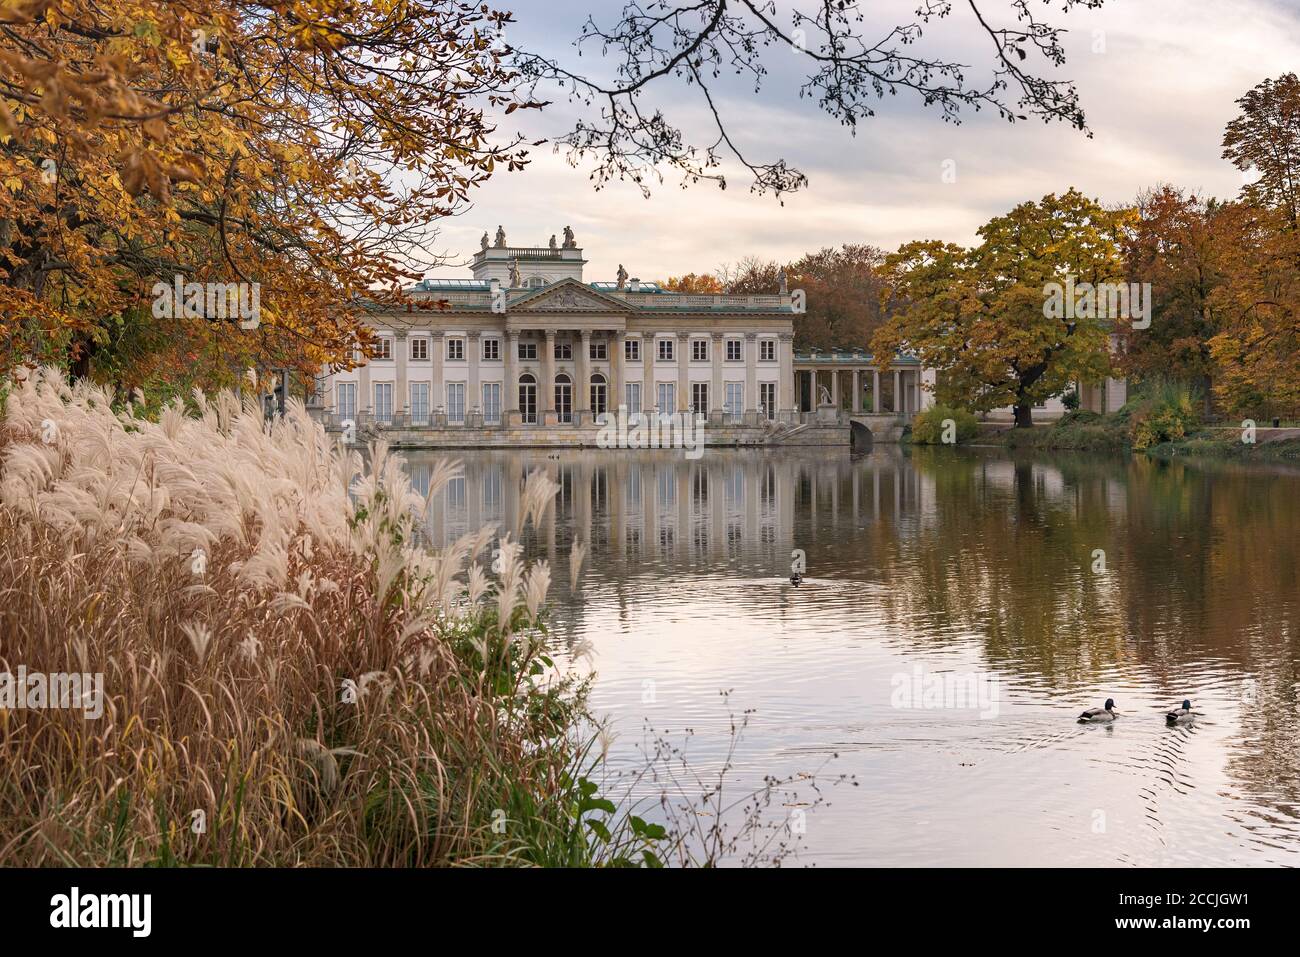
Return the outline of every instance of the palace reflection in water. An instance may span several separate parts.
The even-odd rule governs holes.
[[[888,447],[856,459],[839,450],[717,450],[691,462],[678,452],[476,452],[463,455],[464,472],[432,502],[427,535],[437,546],[488,523],[514,529],[524,475],[544,468],[561,487],[553,512],[523,536],[529,555],[553,562],[553,633],[559,653],[585,639],[594,646],[594,705],[621,730],[610,761],[635,764],[643,719],[660,729],[696,728],[692,760],[706,769],[724,759],[728,708],[755,710],[735,772],[744,781],[817,767],[858,776],[859,786],[834,790],[830,805],[810,814],[802,861],[908,864],[1297,863],[1300,859],[1300,719],[1296,541],[1300,528],[1300,479],[1288,473],[1157,464],[1140,458],[1030,457]],[[995,676],[1002,692],[1000,713],[987,721],[968,711],[901,710],[891,705],[891,681],[916,669]],[[1076,727],[1075,714],[1114,696],[1124,717],[1109,731]],[[1166,730],[1159,714],[1187,696],[1206,714],[1193,728]],[[580,591],[568,592],[568,550],[575,537],[591,547]],[[796,588],[788,580],[792,549],[807,555],[807,580]],[[411,456],[409,466],[416,487],[427,487],[432,458]]]

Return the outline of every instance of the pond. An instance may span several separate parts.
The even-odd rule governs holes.
[[[798,842],[788,865],[1294,865],[1300,863],[1300,727],[1295,548],[1300,525],[1300,475],[1277,470],[1158,463],[1139,457],[1017,455],[991,450],[877,448],[864,457],[838,449],[709,450],[695,461],[677,452],[479,451],[460,454],[465,472],[432,502],[429,533],[438,545],[488,522],[513,525],[522,475],[546,469],[562,488],[551,517],[526,538],[529,555],[553,561],[552,636],[558,654],[594,671],[592,708],[610,719],[609,767],[635,772],[658,738],[684,748],[691,771],[708,780],[729,760],[726,793],[739,796],[773,777],[796,779],[762,813],[788,823]],[[574,535],[590,548],[578,591],[569,590],[568,552]],[[1079,713],[1114,698],[1119,718],[1105,726],[1076,724]],[[1199,713],[1190,723],[1167,727],[1164,714],[1187,697]],[[427,483],[432,455],[411,453],[407,462],[415,484]],[[801,584],[791,584],[792,552],[806,564]],[[735,742],[730,722],[748,714],[748,724]]]

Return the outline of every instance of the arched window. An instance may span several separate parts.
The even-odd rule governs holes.
[[[605,377],[600,373],[596,373],[591,376],[590,385],[590,394],[591,410],[593,415],[598,415],[607,412],[607,385]]]
[[[559,373],[555,379],[555,408],[558,422],[567,424],[572,422],[572,408],[573,390],[571,378],[565,373]]]
[[[537,424],[537,385],[534,376],[528,372],[520,376],[518,389],[519,395],[519,407],[521,415],[521,421],[525,424]]]

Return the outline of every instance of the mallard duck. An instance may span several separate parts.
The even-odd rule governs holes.
[[[1079,716],[1078,723],[1107,723],[1112,721],[1118,716],[1114,709],[1114,700],[1108,697],[1103,708],[1094,708],[1086,710]]]
[[[1181,707],[1177,707],[1169,711],[1166,716],[1167,722],[1171,724],[1190,720],[1194,717],[1196,713],[1192,711],[1192,706],[1190,700],[1185,699],[1182,703]]]
[[[793,572],[790,577],[791,584],[797,586],[801,584],[803,580],[803,575],[798,572]]]

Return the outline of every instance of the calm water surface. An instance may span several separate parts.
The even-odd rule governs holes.
[[[1142,459],[1040,456],[1013,459],[995,452],[880,448],[862,458],[840,450],[709,451],[695,462],[676,452],[476,452],[463,454],[464,475],[436,497],[430,521],[435,543],[495,521],[513,526],[522,475],[545,468],[562,487],[553,517],[526,537],[530,556],[551,558],[557,582],[552,592],[555,648],[562,657],[590,642],[594,710],[609,716],[616,736],[608,754],[613,768],[642,767],[648,726],[687,749],[691,766],[704,775],[718,769],[730,742],[730,714],[753,711],[728,776],[738,790],[759,786],[764,776],[816,771],[825,803],[804,811],[796,865],[1292,865],[1300,862],[1300,728],[1295,541],[1300,530],[1300,476],[1279,471],[1155,464]],[[900,696],[935,675],[974,682],[986,698]],[[1077,725],[1077,713],[1115,697],[1121,716],[1111,727]],[[574,535],[591,546],[579,591],[568,589],[568,551]],[[1161,715],[1187,696],[1203,714],[1189,727],[1167,728]],[[772,815],[795,815],[813,795],[806,787],[773,803]],[[788,581],[792,550],[806,553],[806,580],[797,588]],[[427,486],[431,457],[410,456],[412,481]]]

